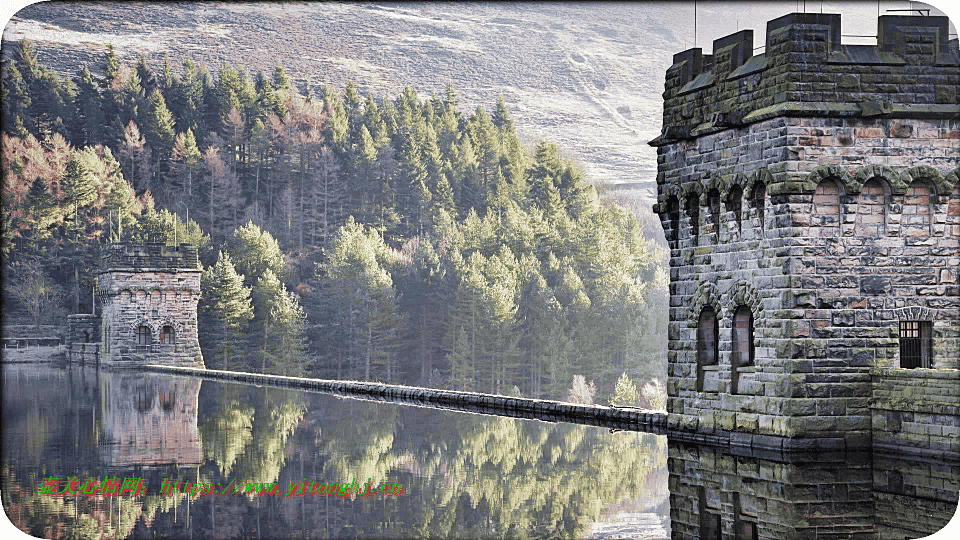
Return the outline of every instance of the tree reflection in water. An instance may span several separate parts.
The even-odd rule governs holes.
[[[50,538],[117,538],[161,535],[224,538],[243,536],[278,537],[578,537],[589,533],[592,522],[619,511],[646,511],[664,501],[665,442],[662,437],[632,433],[611,434],[600,428],[454,413],[353,400],[273,388],[261,388],[145,374],[69,371],[32,366],[13,372],[4,365],[4,411],[15,411],[4,421],[4,505],[18,528]],[[39,481],[48,476],[103,479],[107,475],[144,477],[150,489],[147,496],[113,498],[39,495]],[[404,494],[396,497],[286,497],[289,484],[305,481],[403,483]],[[284,496],[216,496],[158,495],[162,479],[226,487],[233,480],[280,483]]]

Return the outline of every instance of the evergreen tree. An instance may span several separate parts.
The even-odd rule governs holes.
[[[20,130],[26,130],[25,122],[27,122],[32,101],[28,87],[18,67],[12,59],[4,62],[3,73],[2,105],[3,109],[3,130],[9,134],[22,137],[27,135]]]
[[[178,134],[174,141],[171,158],[171,167],[173,172],[171,189],[178,187],[181,191],[179,199],[189,205],[193,202],[194,180],[195,174],[202,169],[202,156],[192,130],[188,128],[185,133]],[[192,205],[195,210],[197,205]]]
[[[224,244],[225,248],[238,272],[246,276],[246,285],[251,286],[268,271],[278,278],[286,280],[288,273],[284,254],[275,238],[268,232],[249,221],[246,225],[236,228]]]
[[[102,99],[96,83],[88,69],[84,67],[76,82],[78,90],[75,103],[77,111],[76,112],[77,124],[74,130],[73,143],[77,146],[92,145],[104,142],[101,134],[104,128],[105,120]]]
[[[216,359],[213,363],[220,367],[228,369],[234,367],[233,360],[248,324],[254,315],[250,297],[252,291],[244,285],[244,276],[237,274],[228,254],[221,251],[215,264],[204,271],[201,277],[201,295],[197,313],[203,315],[202,333],[207,349],[215,351],[213,355],[204,355]]]
[[[64,201],[72,211],[68,225],[67,239],[70,243],[70,249],[66,252],[67,257],[72,263],[74,272],[72,287],[74,293],[73,309],[72,313],[80,313],[80,273],[85,257],[83,253],[91,248],[87,242],[86,212],[81,213],[81,208],[92,202],[97,197],[98,189],[96,181],[83,164],[78,154],[74,154],[67,166],[65,174],[60,183],[64,193]]]
[[[170,193],[167,180],[171,173],[170,160],[173,150],[176,135],[174,130],[175,126],[173,118],[159,89],[154,88],[149,96],[148,114],[144,136],[150,148],[153,159],[153,170],[157,178],[151,183],[156,186],[154,195],[161,197],[165,202],[180,194]]]

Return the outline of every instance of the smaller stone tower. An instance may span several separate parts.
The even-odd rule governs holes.
[[[192,245],[167,246],[162,243],[148,243],[144,245],[110,244],[102,255],[98,292],[102,303],[100,358],[100,365],[104,367],[131,367],[149,363],[203,367],[197,332],[197,306],[199,301],[201,272],[196,247]]]

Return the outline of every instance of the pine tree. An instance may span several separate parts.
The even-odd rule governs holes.
[[[228,254],[220,251],[216,264],[204,271],[201,281],[201,296],[198,309],[204,316],[204,323],[200,327],[206,329],[205,335],[208,347],[216,351],[215,356],[220,366],[229,369],[242,335],[246,332],[248,322],[253,318],[254,314],[250,296],[252,291],[244,285],[244,276],[237,274]]]
[[[104,142],[101,134],[104,128],[105,120],[102,99],[96,83],[88,69],[84,67],[76,82],[78,90],[75,103],[77,111],[76,112],[77,124],[74,130],[73,142],[77,146],[92,145]]]
[[[83,164],[79,156],[76,152],[71,158],[67,166],[65,174],[60,183],[64,196],[64,201],[72,210],[67,231],[67,237],[71,247],[67,253],[67,258],[71,260],[74,271],[73,282],[74,300],[72,313],[80,313],[80,272],[84,257],[83,252],[91,248],[87,242],[86,212],[81,212],[81,208],[96,200],[98,192],[96,181]]]
[[[193,201],[194,181],[195,174],[202,168],[202,156],[192,130],[187,128],[187,131],[176,136],[172,149],[171,162],[175,179],[173,184],[181,189],[180,199],[190,206]],[[194,204],[193,208],[198,209]]]
[[[153,159],[153,169],[155,177],[153,183],[155,196],[166,202],[180,194],[171,192],[169,188],[170,162],[176,135],[174,130],[175,126],[173,118],[159,89],[155,87],[149,97],[148,111],[146,126],[145,138],[150,148]]]
[[[204,164],[206,169],[207,195],[208,210],[207,215],[210,232],[215,241],[222,241],[235,226],[238,221],[242,204],[241,189],[237,175],[223,160],[218,148],[211,146],[204,152]]]
[[[26,135],[19,130],[25,130],[32,101],[28,87],[18,67],[12,59],[4,62],[3,73],[3,94],[2,98],[3,116],[3,130],[9,134],[22,137]]]
[[[500,95],[498,98],[495,111],[491,119],[494,125],[504,134],[513,131],[513,121],[505,102],[503,95]]]
[[[251,286],[268,271],[281,280],[286,279],[289,274],[284,254],[277,241],[269,232],[265,231],[249,220],[246,225],[236,228],[225,243],[224,247],[229,255],[237,271],[247,276],[246,281],[247,286]]]
[[[123,131],[123,139],[124,143],[119,152],[121,166],[123,170],[124,177],[130,181],[135,190],[139,193],[149,190],[152,186],[152,168],[151,151],[146,142],[146,138],[142,136],[138,127],[131,119]]]
[[[616,384],[614,395],[610,400],[610,404],[616,406],[638,406],[639,393],[634,382],[623,372],[618,380]]]

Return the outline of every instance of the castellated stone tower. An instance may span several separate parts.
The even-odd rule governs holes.
[[[102,254],[98,288],[102,307],[101,324],[100,364],[105,367],[123,367],[154,363],[203,367],[197,332],[197,306],[199,301],[201,272],[196,247],[191,245],[167,246],[161,243],[148,243],[144,245],[110,244]]]
[[[671,249],[668,406],[670,427],[682,439],[777,450],[887,447],[956,455],[960,431],[960,297],[957,278],[960,273],[960,100],[960,53],[946,17],[879,16],[877,45],[842,45],[840,15],[793,13],[767,23],[764,53],[756,54],[750,29],[716,40],[710,56],[695,48],[676,54],[666,75],[662,134],[649,143],[658,148],[658,212]]]

